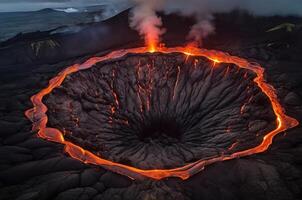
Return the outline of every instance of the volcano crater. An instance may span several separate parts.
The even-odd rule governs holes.
[[[112,161],[143,169],[164,169],[180,167],[192,162],[237,152],[257,146],[262,142],[264,135],[276,127],[276,118],[269,99],[262,91],[253,80],[257,76],[254,72],[239,67],[234,64],[218,63],[201,56],[189,56],[182,53],[139,53],[135,54],[129,54],[117,59],[110,59],[96,64],[89,69],[78,71],[66,77],[62,84],[45,97],[45,103],[47,107],[48,125],[58,129],[63,133],[65,139],[89,151],[102,158]]]

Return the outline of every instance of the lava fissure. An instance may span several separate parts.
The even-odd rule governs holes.
[[[164,47],[157,50],[155,54],[159,53],[162,54],[179,53],[194,57],[205,57],[212,61],[213,65],[208,75],[203,73],[201,78],[197,72],[190,72],[195,79],[200,81],[205,84],[193,85],[195,90],[188,88],[184,90],[189,92],[178,93],[179,85],[186,87],[191,87],[188,85],[184,86],[182,82],[186,81],[179,75],[183,73],[181,67],[177,65],[177,75],[173,85],[169,86],[172,91],[171,98],[176,101],[173,107],[178,108],[180,104],[184,104],[187,97],[193,100],[188,103],[193,110],[202,107],[202,102],[206,100],[212,102],[212,107],[207,106],[204,109],[212,113],[199,113],[197,117],[182,119],[186,127],[191,127],[187,131],[187,139],[188,143],[196,145],[191,148],[198,146],[199,141],[207,140],[211,142],[211,134],[218,130],[230,135],[237,123],[230,124],[230,120],[234,121],[238,120],[234,114],[238,112],[243,115],[248,106],[248,102],[257,97],[251,97],[248,93],[246,101],[237,111],[233,106],[229,106],[226,110],[221,110],[222,107],[232,101],[234,97],[228,97],[228,85],[221,87],[216,82],[216,87],[208,85],[215,69],[219,71],[214,73],[222,73],[221,77],[227,78],[226,74],[230,73],[229,65],[233,64],[239,67],[237,77],[243,73],[243,79],[246,75],[242,72],[239,72],[240,69],[248,70],[254,73],[256,77],[253,80],[268,99],[272,108],[275,118],[275,122],[276,127],[272,130],[264,134],[258,145],[247,149],[232,152],[237,148],[240,141],[236,137],[226,148],[226,152],[221,155],[210,157],[204,157],[189,164],[171,169],[143,169],[105,159],[90,151],[84,149],[78,145],[66,140],[64,133],[58,129],[49,127],[47,125],[49,117],[46,113],[48,109],[46,105],[42,102],[43,98],[61,85],[67,76],[72,74],[78,71],[90,68],[96,64],[108,60],[117,60],[129,54],[144,54],[148,52],[147,47],[138,48],[119,50],[104,56],[91,58],[82,64],[78,64],[68,67],[49,81],[49,85],[31,98],[34,107],[25,112],[26,116],[33,122],[33,130],[38,132],[39,137],[65,145],[65,151],[72,157],[86,163],[98,165],[120,174],[136,179],[147,177],[159,180],[168,177],[178,177],[182,179],[186,179],[202,170],[205,166],[219,161],[228,160],[262,152],[268,149],[272,142],[274,136],[283,131],[298,125],[298,121],[286,115],[278,99],[273,87],[264,80],[264,70],[258,63],[251,63],[244,59],[221,52],[217,51],[194,48],[179,47],[169,48]],[[140,83],[140,64],[137,69],[137,94],[141,104],[141,112],[148,113],[152,110],[154,106],[151,101],[154,97],[151,95],[154,87],[154,80],[149,77],[148,83]],[[119,113],[118,108],[123,107],[123,99],[119,96],[119,92],[111,81],[110,86],[111,93],[115,102],[111,106],[112,126],[116,126],[112,120],[119,118]],[[209,135],[198,137],[190,133],[195,132],[196,125],[202,117],[204,128],[211,130]],[[175,132],[178,128],[172,122],[166,130],[161,123],[156,122],[154,127],[150,128],[152,133],[146,135],[152,137],[153,131],[165,132],[171,130]],[[125,130],[131,133],[130,126],[134,126],[132,120],[135,122],[140,120],[126,118],[121,115],[121,120],[117,120],[126,126]],[[224,112],[223,116],[229,116],[229,120],[223,122],[219,125],[215,124],[218,119],[215,113]],[[240,100],[246,97],[240,96],[240,92],[250,85],[243,83],[235,96]],[[222,94],[223,100],[214,102],[213,98],[215,93]],[[228,63],[226,69],[217,69],[217,65],[221,63]],[[188,109],[179,114],[183,118],[193,111]],[[156,75],[154,72],[155,65],[148,66],[149,74]],[[202,96],[201,100],[194,102],[198,96],[205,93],[210,93],[206,96]],[[75,115],[72,117],[76,124],[82,121]],[[198,60],[194,60],[193,65],[194,69],[198,68]],[[116,77],[117,71],[114,70],[110,75]],[[157,105],[162,114],[165,109]],[[142,100],[145,92],[147,97],[146,101]],[[207,119],[203,119],[205,115],[209,115]],[[257,87],[250,91],[257,91]],[[142,120],[149,120],[145,116]],[[239,128],[246,129],[238,124]],[[101,111],[102,107],[96,109]],[[182,131],[178,134],[184,134]],[[143,102],[147,102],[146,106]]]

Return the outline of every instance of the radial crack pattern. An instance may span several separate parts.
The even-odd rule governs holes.
[[[264,134],[276,128],[275,116],[268,99],[253,81],[256,75],[252,72],[232,64],[215,63],[203,57],[190,57],[178,53],[166,54],[156,53],[158,54],[128,55],[116,60],[100,63],[93,67],[73,74],[66,78],[61,86],[53,91],[46,99],[46,104],[49,109],[48,114],[50,127],[59,128],[64,134],[64,138],[102,157],[112,161],[144,169],[171,168],[179,167],[194,161],[251,148],[260,144]]]
[[[199,172],[207,165],[217,162],[241,157],[266,151],[272,143],[274,137],[279,133],[299,124],[297,120],[286,115],[284,110],[279,102],[273,87],[264,80],[264,70],[258,63],[251,63],[244,59],[221,52],[203,49],[178,47],[157,49],[158,53],[154,54],[145,54],[149,51],[144,47],[114,51],[102,57],[93,57],[81,64],[76,64],[67,68],[51,79],[48,86],[30,98],[35,106],[24,113],[33,123],[33,130],[37,130],[40,137],[65,145],[65,151],[72,157],[85,163],[94,164],[135,179],[142,179],[147,177],[159,180],[168,177],[177,177],[185,179]],[[47,106],[41,101],[48,95]],[[156,167],[171,167],[170,169]]]

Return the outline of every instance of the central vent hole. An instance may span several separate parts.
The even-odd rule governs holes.
[[[157,119],[152,119],[148,121],[145,122],[138,134],[140,140],[145,141],[143,142],[159,141],[162,143],[167,143],[176,142],[180,140],[183,134],[182,126],[174,119],[159,118]]]

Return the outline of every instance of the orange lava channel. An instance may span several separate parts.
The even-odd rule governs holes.
[[[263,137],[261,144],[252,148],[231,154],[227,154],[207,159],[202,159],[178,168],[170,169],[157,169],[145,170],[110,161],[102,158],[84,149],[79,146],[65,140],[62,132],[55,128],[47,127],[48,116],[46,115],[47,109],[46,105],[42,101],[44,96],[52,92],[53,89],[61,85],[64,80],[68,75],[78,71],[90,68],[95,64],[106,60],[119,58],[129,53],[147,53],[151,50],[145,47],[126,49],[114,51],[104,56],[91,58],[82,64],[71,65],[49,81],[49,85],[38,93],[31,97],[33,107],[24,113],[33,123],[32,129],[38,132],[38,136],[45,139],[65,145],[65,151],[72,157],[88,164],[98,165],[112,171],[129,177],[133,179],[143,179],[147,177],[158,180],[169,177],[178,177],[184,180],[203,170],[205,166],[216,162],[238,158],[266,151],[272,143],[273,138],[279,133],[296,126],[299,124],[297,120],[286,115],[284,110],[279,102],[274,88],[264,80],[264,70],[258,63],[251,63],[246,60],[223,52],[211,50],[201,49],[193,47],[188,48],[184,47],[175,47],[171,48],[163,47],[153,50],[162,53],[171,53],[175,52],[182,53],[188,56],[201,56],[207,58],[215,63],[230,63],[249,70],[253,71],[257,76],[254,81],[269,99],[276,117],[276,128]]]

